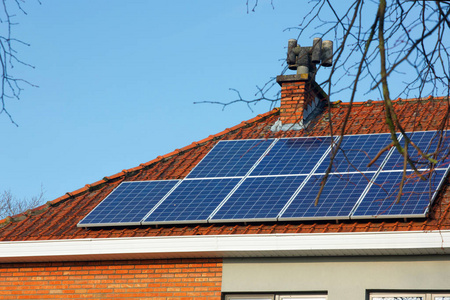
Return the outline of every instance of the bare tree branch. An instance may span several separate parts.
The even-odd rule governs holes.
[[[363,95],[375,95],[372,99],[382,99],[384,106],[384,120],[392,141],[389,145],[381,149],[375,157],[371,159],[369,166],[373,164],[387,151],[394,147],[404,160],[403,174],[398,195],[391,195],[398,202],[402,194],[403,188],[410,180],[408,173],[413,172],[416,179],[429,180],[436,166],[443,162],[450,154],[450,149],[442,131],[449,126],[450,102],[448,98],[444,100],[448,107],[441,123],[437,143],[433,142],[434,149],[422,149],[414,143],[411,132],[420,127],[420,123],[413,119],[406,123],[394,108],[393,99],[400,98],[414,98],[421,99],[425,96],[450,96],[450,41],[447,37],[450,29],[450,1],[413,1],[387,0],[371,1],[355,0],[343,3],[331,0],[313,0],[307,3],[302,2],[302,9],[308,5],[310,9],[299,15],[300,24],[285,29],[290,32],[298,31],[297,41],[306,39],[305,34],[317,30],[317,37],[333,36],[337,47],[333,55],[333,64],[329,76],[320,84],[327,93],[328,107],[331,107],[332,99],[343,93],[347,102],[345,115],[339,126],[339,132],[335,132],[332,111],[328,109],[329,133],[331,137],[339,133],[338,143],[332,146],[329,164],[321,183],[321,188],[315,200],[316,206],[323,188],[332,169],[336,155],[340,152],[346,155],[341,146],[347,132],[354,101]],[[271,105],[279,99],[279,93],[275,93],[276,99],[266,96],[274,85],[266,84],[263,88],[259,89],[255,98],[245,99],[238,92],[238,98],[227,103],[208,101],[225,106],[239,101],[248,104],[263,100],[270,100]],[[260,3],[256,1],[247,1],[247,9],[254,11]],[[286,73],[286,66],[280,74]]]
[[[30,198],[23,198],[21,199],[13,195],[10,190],[5,190],[0,196],[0,219],[3,219],[9,216],[13,216],[39,206],[43,204],[44,200],[44,190],[41,185],[41,190],[39,194]]]
[[[16,47],[19,45],[28,46],[30,45],[17,38],[13,38],[13,26],[18,24],[13,20],[17,17],[16,13],[26,14],[26,12],[22,6],[23,1],[15,0],[1,0],[0,17],[0,23],[4,28],[3,35],[0,36],[0,64],[1,68],[0,89],[0,115],[5,114],[12,124],[19,126],[14,120],[7,107],[8,101],[15,100],[20,100],[21,94],[25,86],[37,87],[25,79],[17,77],[14,73],[13,70],[16,64],[18,64],[32,68],[35,67],[18,58]]]

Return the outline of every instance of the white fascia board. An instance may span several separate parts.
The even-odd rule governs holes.
[[[278,257],[301,256],[344,256],[367,255],[399,255],[450,254],[450,231],[412,231],[408,232],[380,232],[344,233],[288,234],[265,234],[219,235],[171,236],[157,237],[78,239],[58,240],[12,241],[0,242],[0,263],[10,262],[53,261],[105,260],[116,259],[138,259],[200,257]]]

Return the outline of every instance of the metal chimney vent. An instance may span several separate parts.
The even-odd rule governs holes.
[[[324,67],[328,67],[332,66],[333,46],[333,42],[328,40],[322,41],[322,38],[313,38],[313,47],[302,47],[297,44],[297,40],[291,38],[288,42],[288,46],[287,61],[289,69],[293,70],[297,70],[297,74],[308,74],[312,78],[314,78],[317,70],[316,65],[319,64]]]

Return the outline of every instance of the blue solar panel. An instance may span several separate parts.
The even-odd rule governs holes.
[[[400,202],[396,204],[396,197],[397,197],[402,176],[402,171],[390,172],[381,172],[370,189],[367,194],[358,207],[352,217],[404,217],[411,216],[415,217],[424,216],[433,198],[433,196],[445,174],[446,170],[437,170],[430,174],[424,174],[429,177],[427,181],[421,180],[418,176],[411,172],[407,173],[407,180],[405,181]]]
[[[450,137],[448,131],[444,131],[442,136],[441,132],[433,131],[428,131],[426,132],[421,132],[407,133],[412,142],[420,148],[423,153],[432,153],[437,152],[438,156],[435,158],[440,161],[436,167],[440,168],[442,167],[447,168],[449,165],[450,159],[448,155],[450,151]],[[430,163],[421,156],[414,147],[410,145],[408,148],[409,157],[415,164],[417,169],[430,169]],[[383,170],[402,170],[403,166],[404,158],[398,151],[394,151],[384,167]],[[404,139],[400,143],[404,148]],[[408,163],[407,169],[412,169]]]
[[[434,150],[438,152],[438,154],[436,158],[438,161],[438,165],[437,163],[436,168],[449,168],[450,166],[450,132],[448,131],[444,131],[443,133],[439,133],[434,136],[431,144],[431,148],[436,149]]]
[[[215,146],[192,171],[188,174],[187,178],[229,177],[244,176],[249,171],[271,144],[274,140],[261,140],[235,140],[219,141]]]
[[[140,225],[140,222],[145,216],[178,182],[178,180],[169,180],[165,181],[126,182],[122,183],[111,193],[79,223],[79,226],[86,227],[92,226],[123,225]]]
[[[279,213],[306,177],[307,176],[282,176],[278,177],[266,177],[246,178],[245,180],[234,193],[218,211],[211,220],[215,221],[236,220],[271,220],[275,221]]]
[[[181,222],[185,223],[194,222],[205,222],[209,216],[236,185],[241,180],[237,178],[227,178],[225,179],[212,179],[190,180],[185,180],[162,202],[160,206],[147,217],[142,224],[174,223]]]
[[[301,138],[279,139],[276,143],[264,157],[251,174],[253,176],[276,175],[303,174],[309,174],[313,168],[324,154],[331,144],[331,137],[310,137],[308,138]]]
[[[356,135],[344,137],[330,174],[317,206],[313,206],[324,174],[328,166],[331,137],[286,138],[275,140],[240,140],[220,141],[202,160],[183,181],[171,180],[163,181],[123,182],[77,225],[81,227],[174,223],[198,223],[211,222],[295,220],[366,218],[379,217],[424,217],[434,193],[443,179],[450,164],[450,137],[447,131],[442,135],[434,131],[409,133],[412,141],[426,153],[436,153],[435,158],[440,162],[432,167],[413,147],[409,147],[410,157],[425,174],[431,167],[438,168],[429,181],[420,181],[409,171],[400,204],[394,204],[403,170],[403,157],[395,150],[388,158],[388,151],[384,152],[372,167],[366,166],[390,141],[390,134]],[[373,185],[367,184],[375,174],[379,174]],[[382,172],[378,168],[385,162]]]
[[[372,135],[352,135],[344,136],[339,149],[333,161],[333,166],[330,172],[337,172],[341,173],[358,171],[360,172],[377,171],[386,156],[388,152],[386,151],[381,155],[371,167],[366,167],[380,151],[382,149],[391,143],[390,134],[374,134]],[[320,165],[316,172],[317,173],[325,173],[329,165],[331,153],[330,154],[325,161]]]
[[[318,206],[314,206],[315,199],[318,194],[323,176],[314,174],[278,220],[334,218],[339,219],[347,218],[371,178],[372,174],[365,176],[359,173],[353,173],[351,174],[341,174],[343,175],[333,174],[329,175],[327,182],[319,200]]]

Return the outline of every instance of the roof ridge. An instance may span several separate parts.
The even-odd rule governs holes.
[[[430,95],[430,96],[426,97],[416,98],[409,98],[405,99],[400,97],[394,100],[392,100],[393,103],[404,102],[428,101],[439,101],[446,100],[450,99],[446,96],[442,96],[436,97]],[[385,101],[383,100],[372,100],[370,99],[366,101],[354,102],[353,101],[352,105],[361,106],[359,105],[376,104],[381,104]],[[350,104],[349,102],[344,102],[341,100],[336,100],[338,101],[331,102],[332,107],[336,105],[342,105],[346,106]]]
[[[159,156],[154,159],[147,162],[139,164],[139,166],[128,169],[125,169],[120,172],[110,176],[106,176],[102,179],[91,184],[87,184],[83,187],[72,192],[68,192],[65,194],[40,206],[26,211],[13,216],[9,216],[1,220],[0,221],[0,228],[3,227],[12,222],[21,221],[29,216],[39,214],[46,211],[50,207],[55,206],[77,196],[89,191],[95,190],[99,188],[104,184],[127,176],[127,174],[138,172],[164,159],[167,159],[184,152],[204,144],[214,139],[215,139],[253,123],[266,119],[279,111],[279,108],[275,108],[265,113],[260,114],[248,120],[242,122],[232,127],[226,129],[216,134],[211,135],[204,139],[194,142],[189,145],[173,151],[162,156]]]

